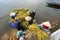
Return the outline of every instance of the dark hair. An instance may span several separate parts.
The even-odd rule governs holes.
[[[35,12],[33,11],[28,12],[30,13],[29,17],[30,15],[34,20]]]
[[[27,29],[28,28],[20,23],[22,22],[19,22],[17,28],[19,30],[23,30],[23,31]]]

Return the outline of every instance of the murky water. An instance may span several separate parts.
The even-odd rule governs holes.
[[[54,23],[59,22],[60,24],[60,9],[57,9],[46,7],[46,4],[47,6],[46,2],[50,2],[51,1],[43,0],[1,0],[0,3],[0,17],[2,17],[8,14],[13,10],[11,9],[22,8],[30,8],[31,10],[35,10],[36,11],[36,15],[35,18],[36,18],[38,23],[42,22],[43,21],[51,21],[52,23],[56,22]],[[13,28],[8,27],[7,22],[9,20],[9,16],[6,17],[2,19],[0,19],[0,37],[5,33],[12,29]]]

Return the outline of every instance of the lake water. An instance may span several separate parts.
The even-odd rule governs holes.
[[[0,3],[0,18],[10,13],[13,9],[20,8],[30,8],[30,10],[35,10],[36,11],[36,15],[35,18],[36,18],[38,23],[40,23],[44,21],[50,21],[52,23],[60,23],[60,9],[57,9],[46,7],[47,3],[46,5],[47,2],[52,2],[48,0],[1,0]],[[8,27],[7,23],[9,19],[9,16],[6,17],[1,19],[0,20],[0,37],[5,33],[12,29],[13,28]],[[56,1],[53,2],[60,3],[60,0]]]

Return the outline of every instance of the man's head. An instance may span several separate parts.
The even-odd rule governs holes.
[[[28,16],[27,17],[26,15],[25,20],[29,22],[30,21],[32,20],[32,17]]]
[[[10,17],[14,19],[16,15],[16,13],[12,13],[11,12]]]

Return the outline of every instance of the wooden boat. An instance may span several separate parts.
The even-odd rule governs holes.
[[[13,10],[13,12],[18,12],[16,17],[18,17],[18,20],[23,21],[21,22],[24,25],[24,28],[26,26],[29,29],[25,30],[23,32],[26,32],[26,35],[29,35],[30,33],[33,34],[33,31],[36,34],[36,37],[34,36],[32,37],[32,35],[31,35],[31,38],[29,38],[29,36],[27,37],[27,40],[33,40],[34,39],[34,40],[48,40],[48,35],[47,32],[45,32],[45,31],[39,28],[37,23],[34,23],[32,22],[33,23],[28,25],[28,22],[25,20],[24,19],[26,16],[31,16],[29,13],[29,9],[16,9],[16,10]],[[10,17],[10,19],[9,22],[11,22],[9,25],[11,26],[12,28],[15,28],[15,30],[13,29],[14,30],[5,34],[2,36],[2,40],[11,40],[16,38],[16,33],[20,30],[17,30],[17,28],[15,26],[12,26],[12,24],[11,23],[13,23],[13,25],[14,25],[14,19]],[[37,38],[37,39],[34,38]],[[10,38],[8,39],[8,38]],[[33,17],[33,16],[32,16]],[[33,18],[34,19],[34,18]],[[28,25],[28,26],[27,26]],[[19,26],[20,27],[20,26]]]
[[[60,4],[54,2],[50,3],[47,2],[47,5],[48,7],[60,9]]]

